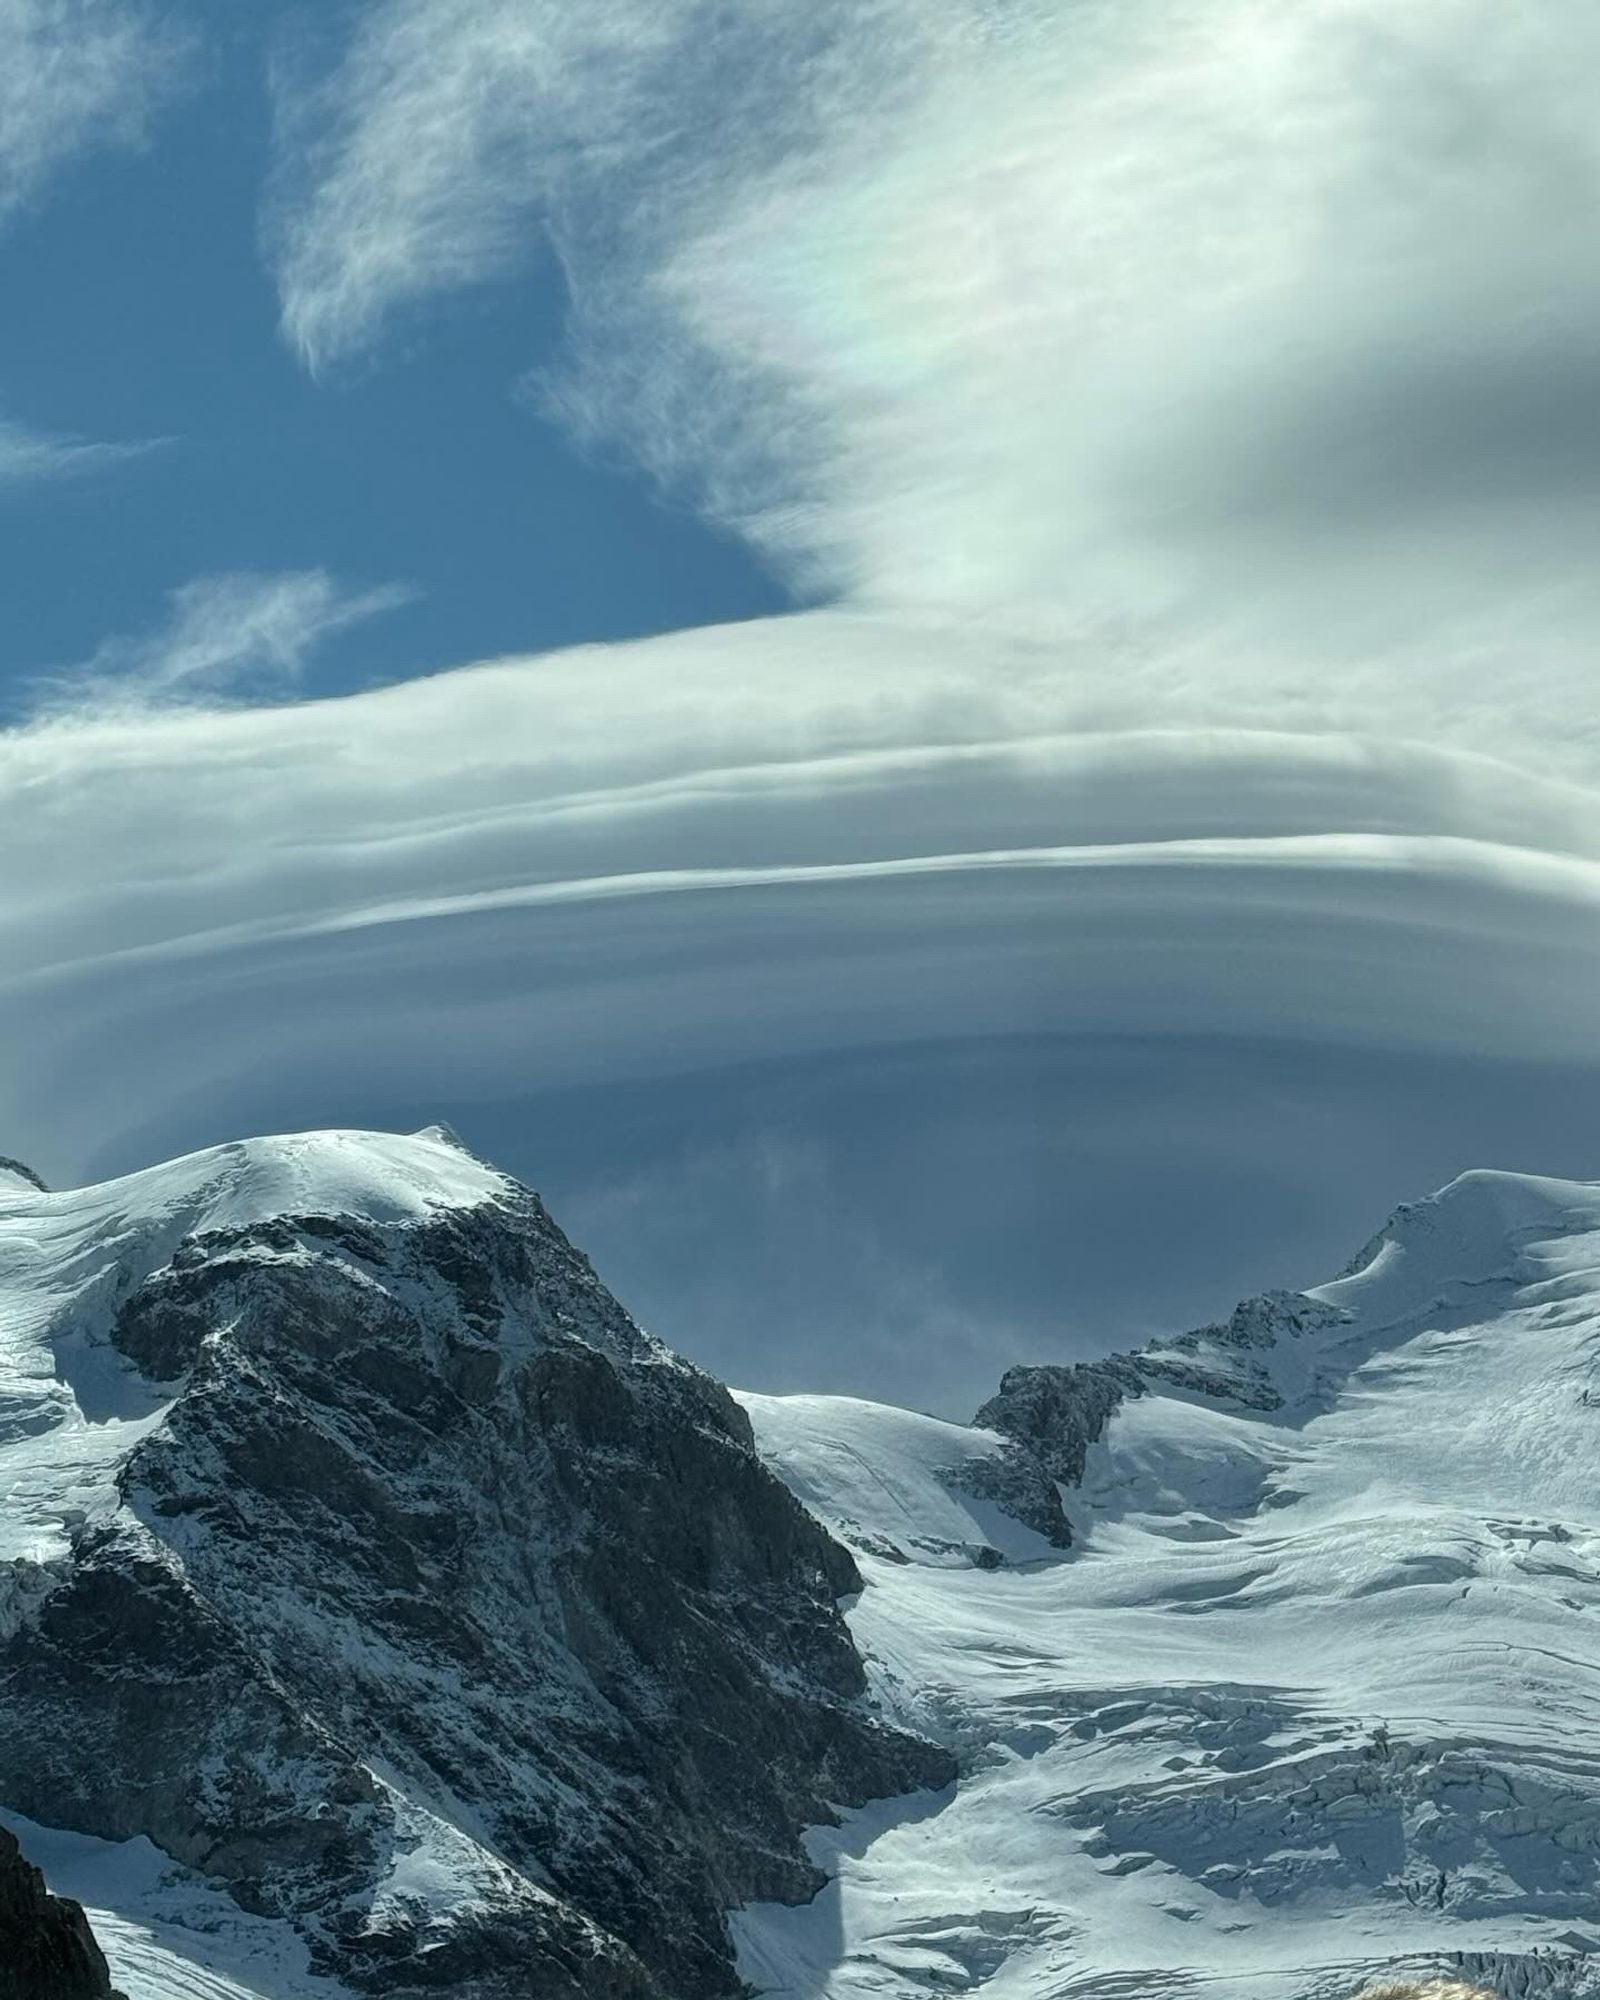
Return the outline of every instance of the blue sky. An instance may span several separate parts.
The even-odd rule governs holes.
[[[1600,1094],[1599,289],[1591,88],[1600,30],[1554,0],[1305,1],[1054,0],[359,0],[325,11],[112,0],[0,0],[0,826],[0,1148],[67,1182],[255,1129],[445,1119],[539,1187],[652,1326],[751,1386],[858,1390],[966,1411],[1009,1361],[1085,1353],[1218,1314],[1254,1287],[1323,1279],[1393,1206],[1474,1165],[1592,1174]]]
[[[788,596],[738,540],[655,495],[634,471],[580,451],[518,389],[559,342],[564,302],[559,266],[534,244],[518,277],[443,305],[393,351],[314,381],[279,333],[277,296],[260,245],[260,213],[271,157],[270,57],[305,31],[294,9],[222,10],[173,82],[175,98],[141,147],[86,153],[63,171],[0,237],[7,297],[26,304],[0,316],[0,409],[10,422],[53,438],[152,444],[143,454],[76,475],[3,489],[5,637],[0,673],[13,713],[35,675],[88,659],[106,637],[159,627],[168,595],[201,575],[324,571],[354,592],[388,585],[411,595],[381,617],[332,634],[307,661],[306,690],[330,693],[508,651],[615,638],[780,610]]]

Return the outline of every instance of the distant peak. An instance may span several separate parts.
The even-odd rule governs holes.
[[[456,1129],[446,1121],[435,1121],[413,1132],[410,1136],[418,1140],[444,1144],[470,1157],[476,1157]]]
[[[1342,1271],[1334,1286],[1377,1273],[1380,1263],[1399,1255],[1424,1262],[1436,1278],[1470,1282],[1514,1270],[1520,1248],[1530,1240],[1594,1228],[1600,1220],[1600,1188],[1594,1184],[1487,1169],[1471,1169],[1462,1173],[1432,1195],[1399,1206]],[[1318,1296],[1333,1290],[1334,1285],[1314,1288]]]
[[[19,1160],[0,1155],[0,1182],[9,1177],[20,1179],[39,1192],[49,1192],[47,1184],[37,1172]]]

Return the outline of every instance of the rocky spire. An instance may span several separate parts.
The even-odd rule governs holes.
[[[14,1836],[0,1826],[0,2000],[122,2000],[111,1988],[107,1966],[80,1904],[48,1893],[41,1873],[25,1859]]]

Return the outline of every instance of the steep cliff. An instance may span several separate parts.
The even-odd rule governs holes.
[[[121,2000],[112,1990],[105,1960],[79,1904],[48,1894],[41,1874],[23,1856],[14,1835],[0,1827],[0,2000]]]

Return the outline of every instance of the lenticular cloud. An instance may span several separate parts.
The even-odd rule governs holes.
[[[9,1151],[67,1178],[243,1128],[456,1115],[559,1195],[663,1331],[745,1379],[883,1390],[914,1355],[935,1400],[958,1410],[992,1373],[996,1352],[1077,1351],[1140,1330],[1140,1316],[1197,1317],[1263,1276],[1299,1277],[1388,1201],[1466,1157],[1526,1159],[1525,1103],[1546,1157],[1581,1166],[1600,1073],[1600,824],[1590,792],[1491,758],[1347,732],[1229,726],[1199,703],[1189,665],[1108,668],[1099,645],[897,616],[821,613],[488,666],[343,699],[267,709],[74,715],[0,738],[0,806],[10,829],[0,887],[0,1085]],[[812,1213],[832,1214],[826,1259],[796,1253]],[[1232,1209],[1221,1251],[1185,1218]],[[1108,1217],[1088,1244],[1070,1235],[1072,1206]],[[997,1268],[973,1218],[993,1201]]]
[[[698,1078],[679,1150],[650,1158],[637,1119],[573,1194],[610,1269],[654,1228],[698,1270],[835,1191],[831,1299],[752,1267],[748,1290],[666,1330],[738,1373],[753,1295],[806,1298],[784,1386],[873,1386],[850,1317],[895,1309],[936,1384],[984,1380],[1002,1321],[1019,1354],[1100,1336],[1056,1325],[1052,1288],[1135,1296],[1154,1318],[1201,1308],[1194,1287],[1311,1276],[1389,1200],[1478,1163],[1581,1172],[1600,1086],[1600,717],[1595,700],[1594,185],[1600,159],[1585,98],[1600,34],[1557,3],[1169,0],[989,7],[974,0],[547,5],[377,0],[327,74],[283,71],[268,233],[289,338],[325,379],[439,295],[559,258],[572,307],[566,356],[526,389],[537,405],[742,532],[827,610],[626,646],[482,665],[342,701],[207,714],[70,714],[0,738],[0,868],[0,1063],[7,1147],[65,1172],[253,1124],[521,1102],[526,1163],[576,1157],[616,1104]],[[1105,1218],[1068,1268],[1049,1261],[1069,1203]],[[1234,1214],[1230,1262],[1183,1215]],[[985,1051],[984,1090],[956,1088],[954,1049]],[[910,1246],[895,1190],[944,1229]],[[1263,1266],[1263,1242],[1304,1251],[1304,1269]],[[877,1162],[846,1196],[845,1156]]]

